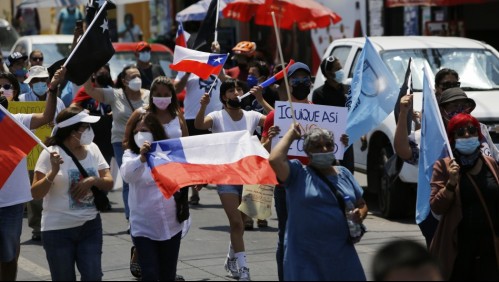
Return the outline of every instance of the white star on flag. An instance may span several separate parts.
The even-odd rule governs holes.
[[[219,63],[221,63],[222,57],[216,57],[218,58],[214,59],[214,62]]]
[[[102,33],[103,33],[107,30],[109,30],[108,23],[107,19],[104,19],[104,21],[102,25],[100,26],[102,29]]]
[[[165,151],[158,145],[159,148],[153,153],[151,154],[156,157],[154,158],[162,159],[168,161],[174,161],[169,157],[168,156],[171,152],[171,150]]]

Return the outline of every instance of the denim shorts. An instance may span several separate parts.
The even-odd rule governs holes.
[[[217,185],[217,188],[218,194],[223,194],[228,193],[235,194],[241,196],[242,196],[243,185]]]
[[[6,207],[0,208],[0,262],[9,262],[13,261],[16,257],[18,248],[20,243],[20,238],[22,231],[22,227],[24,207],[24,203]]]

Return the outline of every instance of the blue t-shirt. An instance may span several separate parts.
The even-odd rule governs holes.
[[[310,281],[319,280],[333,281],[340,280],[366,280],[364,272],[357,253],[353,245],[349,240],[349,229],[343,212],[339,207],[338,201],[328,185],[308,167],[304,167],[300,161],[296,160],[288,161],[290,168],[289,176],[285,183],[288,217],[285,234],[284,280],[306,280]],[[341,166],[336,166],[339,173],[327,177],[343,195],[348,195],[355,202],[362,197],[363,191],[348,169]]]
[[[60,34],[66,34],[73,35],[77,19],[78,20],[83,20],[83,15],[81,11],[78,9],[76,7],[74,13],[70,13],[67,8],[63,8],[60,12],[59,15],[58,20],[61,25],[60,30]]]

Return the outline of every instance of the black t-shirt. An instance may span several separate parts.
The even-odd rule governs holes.
[[[157,77],[160,76],[165,76],[165,74],[163,70],[160,66],[156,64],[152,64],[149,68],[143,69],[139,69],[140,75],[141,73],[142,87],[143,89],[147,89],[149,90],[153,80]]]
[[[333,88],[326,82],[324,85],[318,88],[313,92],[312,97],[312,104],[325,105],[334,106],[345,107],[347,99],[347,94],[350,86],[341,84],[341,87],[338,89]]]

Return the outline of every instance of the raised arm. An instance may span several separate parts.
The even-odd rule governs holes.
[[[98,101],[99,102],[104,102],[104,98],[105,92],[103,89],[104,88],[95,88],[92,83],[90,77],[84,84],[84,88],[86,93],[91,97]]]
[[[182,76],[180,80],[175,80],[174,83],[174,87],[176,94],[180,93],[185,87],[187,83],[188,79],[190,75],[191,74],[187,72]]]
[[[409,94],[402,97],[400,101],[400,109],[398,121],[396,127],[395,135],[394,140],[394,146],[396,154],[403,160],[410,160],[412,157],[412,152],[407,132],[407,115],[409,110],[412,103],[413,95]]]
[[[301,133],[300,126],[297,122],[290,127],[288,131],[272,150],[269,157],[269,161],[279,181],[285,181],[289,176],[290,170],[287,155],[289,148],[294,140],[301,138]]]
[[[200,102],[201,106],[196,116],[194,123],[195,128],[201,130],[207,130],[211,128],[213,124],[213,121],[211,117],[205,115],[206,108],[210,101],[210,99],[209,94],[205,93],[201,99]]]
[[[249,91],[256,99],[258,103],[262,106],[265,111],[266,115],[267,114],[273,110],[275,109],[263,98],[263,89],[262,87],[257,85],[258,86],[255,86]]]
[[[65,74],[66,70],[65,67],[61,67],[54,75],[51,80],[49,88],[49,92],[47,96],[45,109],[43,113],[37,113],[32,115],[32,121],[31,119],[30,129],[35,129],[41,126],[51,122],[54,120],[57,102],[57,88]]]

